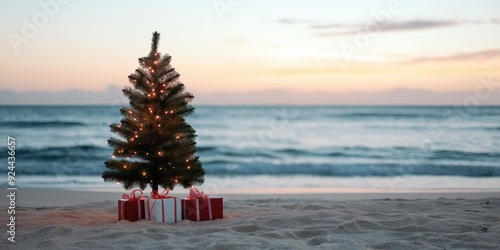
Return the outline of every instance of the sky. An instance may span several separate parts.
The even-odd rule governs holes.
[[[0,2],[0,91],[7,93],[64,93],[68,91],[80,91],[98,94],[109,90],[111,86],[129,86],[127,77],[138,67],[137,58],[148,55],[152,31],[161,32],[160,51],[172,55],[172,64],[181,75],[181,81],[186,84],[188,90],[208,103],[216,104],[222,93],[290,93],[293,97],[304,93],[304,103],[315,103],[315,93],[330,93],[334,96],[352,94],[352,101],[362,103],[359,93],[376,95],[402,89],[419,93],[423,91],[441,94],[454,93],[477,95],[477,90],[495,92],[500,105],[500,78],[500,1],[442,1],[392,0],[340,1],[318,0],[312,1],[222,0],[160,1],[117,1],[49,0],[27,1],[4,0]]]

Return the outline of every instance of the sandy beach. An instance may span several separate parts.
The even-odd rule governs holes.
[[[117,221],[117,193],[64,191],[25,189],[18,198],[16,210],[16,243],[9,243],[5,232],[1,240],[3,249],[167,249],[171,248],[194,249],[202,248],[219,249],[249,248],[254,249],[307,249],[311,248],[330,249],[496,249],[500,244],[500,197],[498,193],[426,194],[392,194],[318,194],[278,195],[274,198],[243,195],[228,195],[225,199],[223,220],[195,222],[185,220],[173,225],[144,221],[133,222]],[[2,198],[1,221],[7,221],[6,201]]]
[[[1,32],[0,83],[0,206],[0,250],[55,250],[270,249],[388,249],[417,250],[500,249],[500,0],[420,1],[391,0],[317,1],[220,0],[202,1],[123,1],[13,0],[0,3]]]

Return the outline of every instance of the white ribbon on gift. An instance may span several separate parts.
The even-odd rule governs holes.
[[[138,219],[143,219],[141,218],[142,210],[141,211],[142,208],[141,204],[140,200],[141,202],[140,198],[137,202],[138,212]]]
[[[201,199],[196,199],[196,207],[197,221],[200,221],[200,211],[199,200]],[[208,203],[209,217],[210,220],[212,220],[212,210],[210,198],[207,199]]]

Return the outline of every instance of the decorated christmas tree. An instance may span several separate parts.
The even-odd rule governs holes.
[[[110,124],[111,131],[122,138],[109,138],[108,143],[114,150],[112,158],[105,162],[106,169],[102,176],[106,182],[118,182],[123,184],[124,188],[129,189],[137,186],[144,190],[149,184],[154,193],[158,193],[158,187],[172,189],[178,184],[185,188],[203,183],[205,173],[196,154],[195,130],[186,122],[185,118],[194,112],[194,107],[188,103],[195,97],[190,93],[184,91],[185,87],[179,80],[179,75],[170,64],[172,58],[167,54],[162,56],[158,51],[160,34],[154,31],[152,40],[151,51],[146,57],[139,58],[140,67],[128,77],[133,86],[124,88],[122,93],[129,98],[130,107],[122,107],[120,110],[123,117],[119,123]]]

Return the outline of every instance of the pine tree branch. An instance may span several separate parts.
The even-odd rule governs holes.
[[[160,33],[159,33],[155,31],[153,34],[151,49],[151,52],[155,52],[155,54],[158,50],[159,41],[160,37]]]

